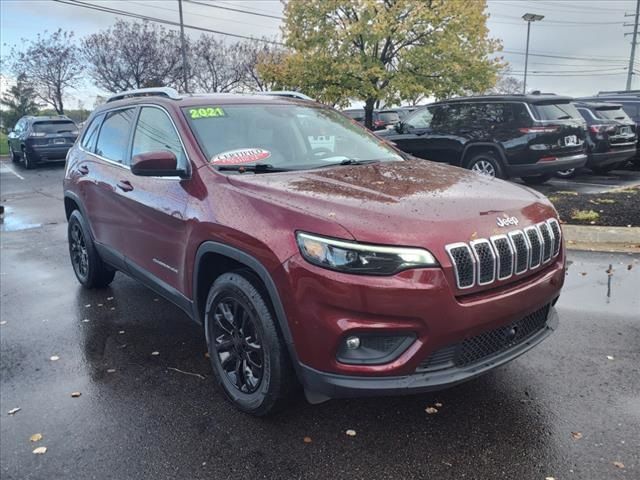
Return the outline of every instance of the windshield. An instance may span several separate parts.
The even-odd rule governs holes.
[[[631,122],[631,120],[622,108],[615,107],[613,108],[600,108],[596,109],[594,113],[598,118],[605,119],[623,121]]]
[[[50,134],[62,133],[77,132],[77,126],[73,122],[69,121],[41,121],[33,123],[32,130],[35,132]]]
[[[390,123],[397,123],[400,119],[400,118],[397,112],[379,112],[379,119],[385,122]]]
[[[266,164],[275,168],[290,170],[307,169],[340,164],[344,162],[396,161],[403,159],[394,149],[339,113],[328,108],[294,105],[254,105],[211,105],[183,108],[185,115],[211,165],[228,169],[229,165],[247,166]]]
[[[548,104],[544,103],[542,104],[533,104],[533,108],[535,109],[536,115],[540,120],[558,120],[583,119],[573,104],[569,103],[550,103]]]

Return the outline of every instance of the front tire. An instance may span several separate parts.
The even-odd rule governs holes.
[[[465,167],[479,174],[494,178],[504,179],[505,175],[502,167],[500,163],[492,152],[489,151],[478,154],[471,158]]]
[[[544,183],[550,179],[552,175],[550,174],[539,174],[541,175],[529,176],[521,177],[524,182],[529,185],[539,185]]]
[[[15,152],[13,150],[10,143],[9,144],[9,150],[11,161],[14,163],[18,163],[20,159],[19,155]]]
[[[566,179],[574,178],[577,174],[578,173],[578,169],[576,168],[572,168],[574,169],[561,170],[554,173],[554,174],[557,178]]]
[[[285,345],[279,334],[266,296],[261,292],[260,281],[248,271],[236,271],[221,275],[210,288],[207,300],[205,314],[205,325],[209,355],[217,382],[224,392],[227,399],[236,407],[242,411],[256,416],[263,416],[279,410],[287,403],[295,386],[295,376]]]
[[[70,259],[76,276],[79,282],[85,287],[89,289],[107,287],[113,280],[115,275],[115,271],[107,266],[99,256],[91,237],[87,224],[80,212],[76,209],[70,216],[68,224],[68,236]]]

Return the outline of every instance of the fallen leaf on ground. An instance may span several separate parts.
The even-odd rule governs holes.
[[[110,310],[113,310],[111,311],[115,310],[115,307],[111,307]]]
[[[117,333],[122,334],[126,333],[125,332],[124,330],[121,330]]]
[[[425,410],[426,413],[430,414],[434,414],[438,412],[438,409],[433,407],[427,407]]]
[[[630,264],[627,266],[627,270],[630,270],[634,267],[632,266],[634,265]]]
[[[116,371],[116,369],[110,368],[112,369],[107,369],[107,373],[115,373]]]
[[[443,404],[439,402],[438,402],[434,404],[436,406],[434,407],[440,408],[444,405]]]
[[[555,477],[545,477],[545,480],[555,480]]]
[[[8,411],[8,415],[13,415],[21,410],[21,409],[19,406]]]
[[[623,463],[618,461],[614,461],[613,464],[616,467],[622,469],[626,468],[625,467]]]
[[[154,351],[150,353],[152,354],[150,355],[154,356],[158,356],[160,352],[158,351]]]
[[[38,447],[33,450],[33,453],[36,454],[45,454],[47,450],[47,447],[43,447],[45,446],[41,447]]]
[[[583,435],[582,434],[581,432],[571,432],[572,437],[576,440],[577,440],[581,439]]]
[[[7,323],[7,321],[0,321],[0,325],[6,325]]]
[[[614,357],[610,355],[607,355],[607,359],[610,360],[614,360]]]
[[[114,299],[114,297],[113,297],[107,297],[107,299],[105,300],[110,301]]]
[[[356,436],[356,431],[351,429],[349,429],[345,432],[347,436],[351,436],[352,437]]]
[[[312,443],[312,438],[307,436],[303,438],[303,442],[306,443]]]
[[[79,392],[75,391],[77,392],[72,392],[71,395],[72,398],[77,398],[81,396],[81,392]]]
[[[82,322],[87,323],[91,320],[88,319],[83,319]]]
[[[582,277],[583,276],[586,276],[587,274],[587,272],[581,272]]]
[[[104,304],[101,303],[97,304],[98,307],[102,307],[103,305]]]
[[[30,436],[30,441],[32,442],[36,442],[42,439],[43,437],[41,433],[36,433]]]
[[[54,355],[50,357],[51,362],[52,361],[56,361],[59,360],[60,357],[56,355]]]

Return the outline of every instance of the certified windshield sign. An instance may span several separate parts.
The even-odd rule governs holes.
[[[220,153],[213,157],[210,162],[216,165],[232,165],[246,163],[253,163],[270,157],[272,152],[259,148],[244,148]]]

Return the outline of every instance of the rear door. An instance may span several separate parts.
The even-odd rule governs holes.
[[[541,138],[546,144],[553,145],[553,150],[549,152],[557,156],[581,154],[585,148],[585,141],[586,133],[585,129],[586,123],[582,116],[573,104],[568,100],[562,100],[550,98],[533,103],[530,106],[535,118],[538,123],[550,128],[556,127],[554,131],[545,134],[545,138]]]
[[[176,177],[146,177],[133,175],[129,168],[133,157],[138,154],[161,151],[170,151],[176,156],[179,166],[189,170],[189,163],[183,145],[177,130],[167,111],[160,107],[150,105],[140,107],[133,131],[131,153],[127,156],[126,167],[117,171],[115,195],[119,211],[123,212],[123,237],[126,243],[125,253],[128,268],[136,273],[149,274],[181,292],[184,293],[182,269],[186,246],[186,228],[187,220],[184,216],[188,199],[186,188],[189,180]]]

